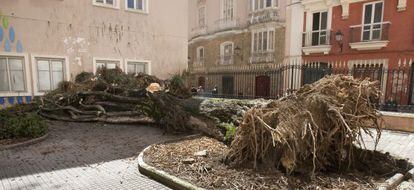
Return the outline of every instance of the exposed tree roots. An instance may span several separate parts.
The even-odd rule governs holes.
[[[334,170],[341,170],[353,167],[354,160],[358,157],[355,144],[364,147],[361,134],[366,133],[378,142],[381,133],[380,124],[380,117],[374,106],[374,101],[378,100],[380,93],[377,82],[371,82],[367,80],[357,80],[347,76],[337,75],[339,76],[328,76],[313,84],[304,86],[297,92],[285,98],[272,102],[265,108],[254,108],[247,112],[242,123],[237,130],[235,138],[225,160],[232,166],[251,166],[256,169],[281,169],[289,173],[296,172],[313,174],[318,171]],[[376,136],[368,129],[372,127],[378,131]]]

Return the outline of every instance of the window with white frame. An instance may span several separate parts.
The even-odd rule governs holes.
[[[258,11],[270,8],[278,7],[279,3],[279,0],[251,0],[251,6],[253,11]]]
[[[200,6],[199,4],[198,13],[198,23],[199,27],[205,27],[206,25],[206,8],[205,4],[201,4]]]
[[[110,6],[114,7],[118,6],[116,4],[118,0],[93,0],[93,3],[96,5]]]
[[[199,64],[203,64],[204,60],[205,53],[204,48],[205,47],[198,47],[197,50],[197,61]]]
[[[226,21],[230,21],[234,19],[234,0],[222,0],[222,19]]]
[[[57,59],[41,58],[37,58],[36,61],[37,71],[38,91],[41,92],[49,91],[58,88],[58,84],[64,80],[65,67],[65,63],[63,59]]]
[[[148,71],[149,70],[148,67],[148,63],[146,62],[140,62],[128,61],[127,64],[127,73],[130,74],[135,74],[142,73],[149,74]]]
[[[24,92],[26,91],[26,87],[25,80],[26,82],[25,69],[24,62],[22,57],[16,57],[0,56],[0,92]]]
[[[103,68],[110,69],[116,69],[114,68],[119,67],[120,62],[119,61],[107,60],[96,60],[95,67],[96,65],[96,72],[99,69]]]
[[[373,2],[364,4],[363,28],[362,33],[362,40],[365,41],[376,40],[380,40],[381,38],[382,27],[383,15],[383,1],[376,1],[378,2]]]
[[[252,49],[253,53],[267,52],[271,52],[274,51],[275,34],[275,30],[273,29],[264,29],[260,30],[257,30],[253,32],[252,33]]]
[[[310,38],[311,36],[311,41],[313,46],[324,45],[329,43],[329,34],[330,34],[328,30],[328,11],[324,11],[320,12],[316,12],[312,14],[312,32]]]
[[[126,0],[126,6],[128,10],[131,10],[143,12],[148,12],[147,9],[148,4],[147,6],[148,1],[146,0]]]
[[[233,62],[234,42],[225,42],[221,44],[220,48],[221,64],[232,64]]]

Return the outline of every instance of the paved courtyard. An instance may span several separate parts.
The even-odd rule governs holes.
[[[0,151],[0,189],[9,190],[18,190],[73,189],[143,189],[147,190],[152,189],[167,189],[166,187],[140,174],[138,170],[137,161],[138,153],[144,149],[148,145],[162,141],[176,138],[175,136],[163,135],[162,130],[153,127],[137,126],[129,126],[94,124],[64,123],[62,122],[53,122],[50,135],[46,140],[38,144],[13,150]]]
[[[0,189],[10,190],[57,189],[151,189],[167,189],[166,187],[140,174],[137,169],[137,154],[147,146],[157,142],[177,138],[176,136],[164,135],[162,131],[153,127],[146,127],[94,124],[88,124],[53,122],[50,135],[44,142],[27,147],[0,152]],[[386,151],[414,161],[414,134],[384,131],[382,139],[378,147],[379,150]],[[373,148],[373,142],[365,137],[367,148]]]
[[[377,147],[377,150],[384,152],[389,152],[391,155],[400,157],[401,158],[408,159],[413,165],[414,163],[414,133],[409,133],[394,131],[383,131],[382,134],[381,139]],[[374,142],[371,138],[364,134],[363,138],[367,149],[374,149]]]

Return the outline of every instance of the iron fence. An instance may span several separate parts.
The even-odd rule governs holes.
[[[412,66],[393,68],[386,68],[383,64],[361,65],[356,64],[351,67],[335,67],[331,64],[318,62],[299,65],[289,65],[266,67],[261,67],[258,69],[235,67],[229,69],[217,70],[199,70],[199,72],[192,72],[191,77],[191,85],[198,88],[201,87],[202,89],[198,96],[227,98],[240,99],[251,99],[255,98],[276,99],[285,96],[297,90],[302,86],[306,84],[310,84],[328,75],[336,74],[340,74],[352,76],[356,78],[366,78],[380,82],[381,97],[378,101],[378,107],[382,110],[414,113],[414,74]]]

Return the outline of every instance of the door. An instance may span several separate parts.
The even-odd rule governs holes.
[[[223,76],[222,79],[222,94],[227,95],[233,95],[234,93],[234,77],[232,76]],[[220,92],[219,93],[220,95]]]
[[[257,76],[255,80],[255,97],[258,98],[268,98],[270,95],[270,77],[268,76]]]
[[[200,87],[201,86],[204,90],[205,88],[205,81],[206,81],[205,77],[202,76],[198,78],[198,87]]]

